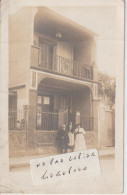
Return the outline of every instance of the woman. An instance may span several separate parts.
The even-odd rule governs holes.
[[[68,149],[72,152],[74,148],[74,132],[72,122],[70,122],[67,130],[68,130],[69,143],[68,144]]]
[[[86,150],[85,135],[85,131],[82,127],[81,129],[81,125],[79,124],[78,123],[77,127],[74,132],[75,138],[74,151],[81,151]]]

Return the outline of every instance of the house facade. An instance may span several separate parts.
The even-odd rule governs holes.
[[[9,126],[10,148],[11,153],[24,151],[29,148],[48,147],[55,147],[55,140],[59,127],[63,124],[67,125],[71,120],[74,124],[81,123],[83,128],[86,130],[86,139],[87,147],[98,147],[98,106],[99,102],[98,97],[97,67],[96,62],[96,34],[88,29],[77,24],[64,17],[57,14],[48,8],[44,7],[26,7],[9,16],[9,22]]]

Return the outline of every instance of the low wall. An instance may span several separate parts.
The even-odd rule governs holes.
[[[50,147],[55,147],[56,149],[56,140],[57,132],[59,131],[38,131],[32,132],[20,130],[13,130],[9,131],[9,152],[10,156],[18,156],[30,154],[30,151],[35,151],[34,154],[36,154],[37,148],[47,148],[48,146],[48,151],[50,151]],[[86,143],[87,148],[93,148],[95,144],[95,136],[93,131],[86,131],[85,137]],[[31,137],[32,135],[32,139]],[[30,145],[29,143],[30,141]]]
[[[52,145],[56,145],[55,144],[57,133],[59,131],[38,131],[34,132],[34,140],[35,146],[44,146],[48,145],[48,146]]]
[[[9,132],[9,155],[11,156],[18,153],[21,153],[27,150],[27,133],[26,131],[12,130],[10,131]]]

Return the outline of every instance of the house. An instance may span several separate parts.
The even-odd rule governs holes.
[[[13,14],[9,16],[9,126],[10,148],[11,155],[15,152],[22,152],[29,148],[46,147],[55,147],[55,139],[59,126],[63,124],[67,124],[70,120],[75,124],[80,122],[86,131],[86,140],[88,148],[98,146],[98,88],[96,64],[96,43],[95,39],[97,35],[90,30],[58,14],[46,7],[24,7]]]

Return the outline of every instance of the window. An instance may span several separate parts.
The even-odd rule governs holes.
[[[50,105],[50,97],[46,96],[43,96],[43,104],[46,105]]]

